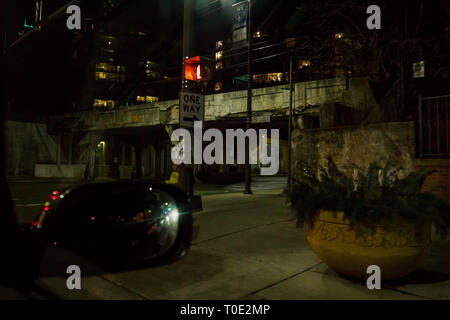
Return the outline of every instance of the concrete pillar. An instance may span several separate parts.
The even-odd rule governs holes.
[[[156,145],[158,146],[155,146],[155,178],[160,178],[161,176],[162,162],[162,158],[161,156],[162,152],[162,148],[160,145]]]
[[[122,145],[121,158],[120,162],[123,167],[125,164],[125,151],[126,145],[123,143]]]
[[[56,156],[56,161],[57,165],[60,165],[61,163],[61,147],[62,139],[61,135],[58,135],[56,141],[57,141]]]
[[[139,142],[135,144],[136,155],[135,162],[136,163],[135,170],[135,174],[134,172],[135,177],[139,178],[142,177],[142,157],[143,145]]]
[[[130,151],[131,155],[131,164],[132,166],[136,166],[136,150],[135,146],[131,145],[129,145],[131,149]]]
[[[68,141],[68,165],[72,165],[73,161],[73,135],[70,135]]]
[[[97,145],[94,141],[94,143],[91,142],[88,146],[88,161],[87,165],[88,177],[90,179],[94,179],[95,177],[95,171],[96,151]]]

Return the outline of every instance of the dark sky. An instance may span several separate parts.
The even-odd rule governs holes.
[[[179,28],[178,37],[182,35],[183,4],[183,0],[123,0],[125,10],[119,10],[109,18],[111,22],[119,26],[139,26],[143,29],[150,28],[155,31],[163,33],[175,25]],[[197,40],[201,43],[214,43],[215,41],[231,35],[233,15],[232,5],[240,0],[197,0],[197,11],[199,15],[196,19]],[[278,24],[288,18],[288,14],[295,8],[296,0],[283,0],[279,1],[267,0],[253,0],[253,23],[255,30],[272,29],[274,23]],[[25,17],[29,25],[34,17],[35,0],[8,0],[10,4],[11,29],[9,33],[9,39],[17,39],[19,31],[26,30],[23,26]],[[46,16],[71,1],[67,0],[44,0],[44,11],[42,15]],[[91,2],[96,0],[88,0]]]

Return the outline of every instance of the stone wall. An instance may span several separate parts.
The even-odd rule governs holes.
[[[443,159],[414,159],[413,165],[415,171],[424,170],[428,171],[432,170],[436,171],[430,175],[426,180],[423,186],[422,191],[427,192],[433,192],[438,196],[445,200],[450,204],[450,159],[441,158]]]
[[[308,167],[316,171],[320,165],[327,169],[330,158],[341,172],[350,175],[355,165],[366,171],[371,161],[383,166],[388,162],[404,169],[405,174],[413,170],[413,159],[415,155],[415,134],[413,122],[393,122],[386,123],[357,126],[321,129],[294,130],[292,140],[292,171],[294,179],[300,176],[304,167]]]

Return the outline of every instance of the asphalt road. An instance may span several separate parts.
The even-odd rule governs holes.
[[[83,181],[72,179],[28,178],[10,178],[8,181],[17,216],[20,223],[31,223],[35,217],[39,214],[42,209],[44,203],[53,191],[63,189],[75,184],[82,183]],[[199,181],[194,185],[195,193],[202,196],[209,195],[233,193],[241,193],[244,189],[244,183],[239,183],[230,185],[210,184],[204,184]],[[286,184],[286,177],[263,177],[257,176],[252,178],[252,190],[256,192],[266,190],[282,190]]]

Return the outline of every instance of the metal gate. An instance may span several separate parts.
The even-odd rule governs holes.
[[[418,120],[419,156],[420,158],[428,156],[450,156],[449,132],[450,130],[449,116],[450,108],[449,104],[450,100],[450,95],[446,95],[442,96],[426,97],[419,96],[418,101]]]

